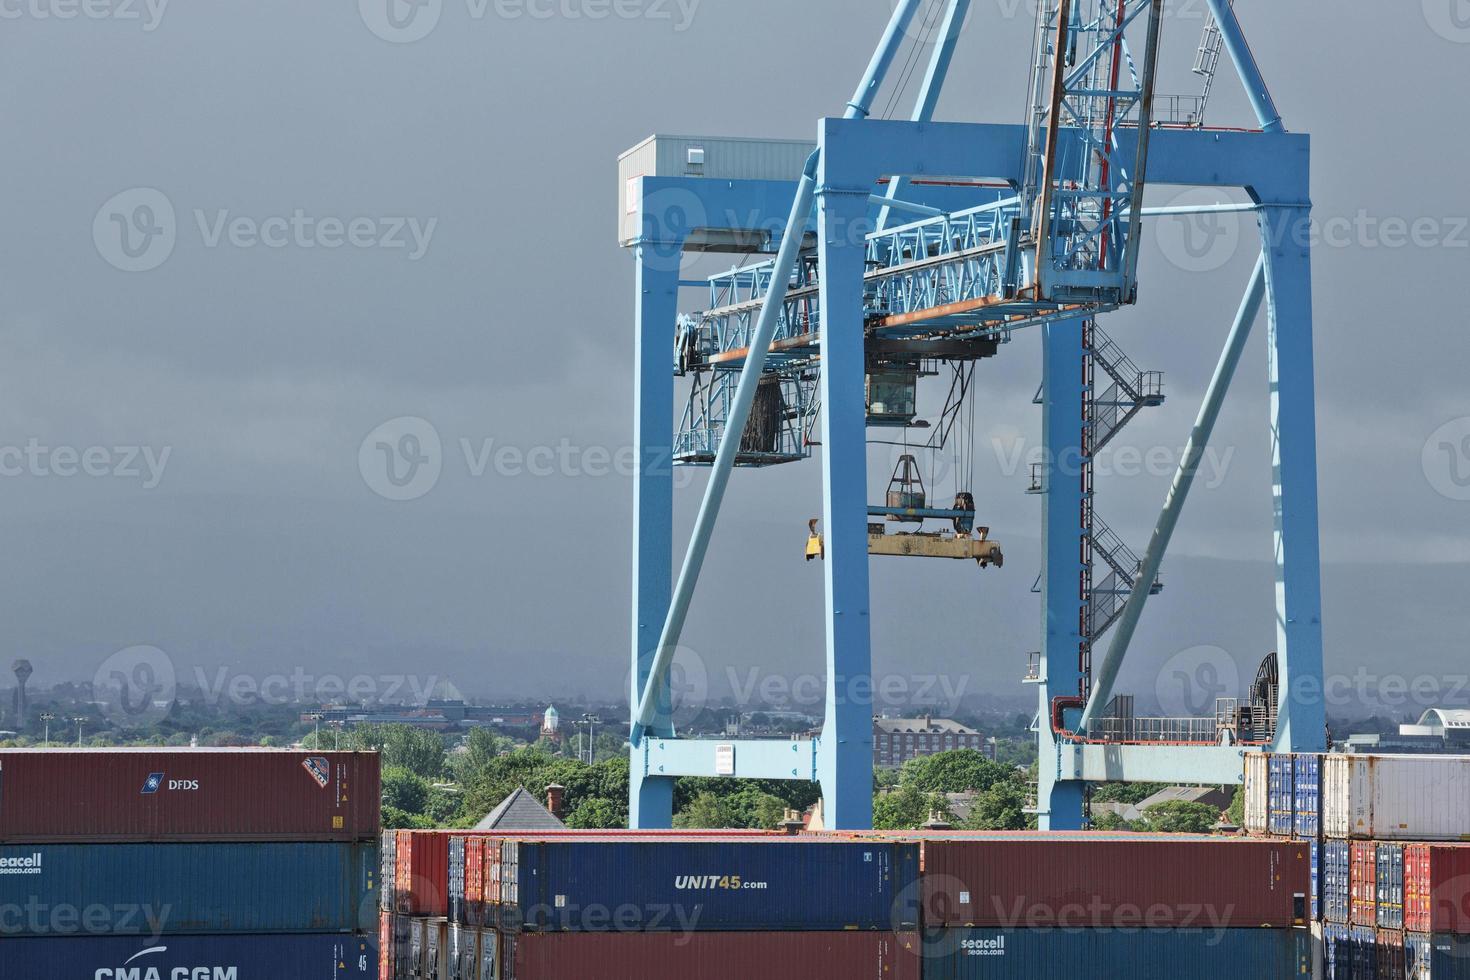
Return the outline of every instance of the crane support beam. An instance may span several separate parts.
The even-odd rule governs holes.
[[[682,776],[705,776],[718,775],[738,778],[813,781],[817,780],[820,739],[721,740],[664,738],[649,736],[634,750],[632,770],[644,779],[670,779]]]
[[[1253,325],[1264,302],[1266,289],[1264,254],[1258,261],[1208,388],[1141,565],[1135,584],[1119,619],[1107,652],[1094,677],[1093,688],[1078,729],[1083,734],[1111,699],[1114,684],[1153,584],[1159,575],[1161,564],[1192,486],[1194,477],[1213,432]]]
[[[682,630],[739,448],[740,439],[726,439],[720,445],[655,653],[648,665],[647,680],[638,697],[630,731],[630,742],[636,746],[655,721],[660,698]],[[803,231],[811,209],[820,155],[820,149],[812,155],[801,178],[778,253],[771,288],[765,303],[727,422],[730,431],[743,433],[760,380],[760,376],[803,240]],[[847,110],[846,119],[865,119],[919,5],[919,0],[900,0]],[[866,213],[866,190],[862,205]],[[861,296],[861,276],[857,289]]]
[[[1241,80],[1263,131],[1269,133],[1284,132],[1283,121],[1234,11],[1233,0],[1207,0],[1221,33],[1224,45]]]

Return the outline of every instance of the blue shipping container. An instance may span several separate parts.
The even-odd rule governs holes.
[[[1350,925],[1351,877],[1351,844],[1345,841],[1327,841],[1323,846],[1323,873],[1323,909],[1326,922],[1341,925]]]
[[[1402,930],[1404,926],[1404,908],[1405,882],[1404,849],[1402,844],[1384,843],[1377,846],[1376,873],[1376,909],[1377,921],[1380,928]]]
[[[1352,980],[1351,967],[1352,958],[1350,929],[1347,925],[1326,924],[1323,931],[1323,945],[1324,975],[1327,980]]]
[[[1351,971],[1349,976],[1357,980],[1377,980],[1377,937],[1375,929],[1371,927],[1352,927],[1350,931],[1350,959]]]
[[[162,980],[192,980],[196,978],[240,980],[372,980],[377,977],[377,952],[369,939],[361,935],[285,935],[277,936],[207,936],[154,938],[92,937],[5,939],[0,957],[0,980],[143,980],[156,977]]]
[[[1294,756],[1293,794],[1294,802],[1294,830],[1297,837],[1306,840],[1316,840],[1321,834],[1322,776],[1322,756],[1313,754],[1299,754]]]
[[[1289,754],[1272,754],[1268,760],[1268,831],[1271,835],[1289,837],[1293,835],[1295,818],[1295,804],[1293,790],[1293,757]]]
[[[1310,978],[1313,972],[1310,932],[1296,929],[1154,930],[1116,929],[948,929],[923,933],[924,980],[1035,980],[1042,977],[1126,977],[1130,980],[1173,980],[1186,975],[1192,980],[1240,980],[1244,978]]]
[[[377,847],[371,844],[260,843],[252,844],[181,844],[25,845],[0,848],[0,936],[123,935],[364,932],[377,931]]]
[[[1433,936],[1410,934],[1405,936],[1405,952],[1407,976],[1413,980],[1470,980],[1470,937],[1451,935],[1437,935]]]
[[[519,900],[512,926],[531,931],[722,931],[900,929],[916,927],[920,902],[918,845],[871,840],[842,841],[782,840],[579,842],[568,840],[522,841],[519,848]]]
[[[1322,868],[1321,863],[1322,853],[1322,845],[1318,841],[1313,841],[1308,845],[1311,868],[1310,922],[1320,921],[1321,897],[1321,884]]]

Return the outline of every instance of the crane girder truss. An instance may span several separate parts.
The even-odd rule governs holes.
[[[1028,138],[1027,181],[984,204],[870,232],[865,236],[864,317],[867,340],[947,342],[951,359],[967,356],[954,342],[1009,340],[1012,331],[1061,318],[1104,313],[1133,301],[1153,81],[1163,0],[1048,0],[1038,18],[1037,104]],[[717,453],[735,383],[728,375],[741,372],[777,266],[773,259],[710,276],[708,309],[680,318],[676,343],[677,374],[694,374],[674,457],[680,464],[709,465]],[[741,452],[735,464],[760,466],[806,458],[816,417],[821,317],[819,269],[814,250],[808,250],[791,274],[763,370],[778,377],[792,425],[782,427],[780,444],[769,452]],[[1127,30],[1146,11],[1148,57],[1141,76],[1128,49]]]

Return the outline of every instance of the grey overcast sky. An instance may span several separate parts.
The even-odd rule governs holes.
[[[406,0],[226,3],[6,0],[0,4],[0,168],[0,341],[1,659],[29,656],[41,683],[90,678],[114,651],[144,643],[166,651],[180,677],[287,673],[445,677],[468,693],[620,694],[627,668],[631,482],[603,466],[631,441],[632,263],[615,245],[616,155],[652,132],[811,138],[818,117],[840,112],[891,10],[890,0],[623,0],[612,17],[600,0],[430,0],[412,22]],[[1464,0],[1331,4],[1243,0],[1237,5],[1290,129],[1314,133],[1314,200],[1325,243],[1314,253],[1326,636],[1329,670],[1450,678],[1466,671],[1470,548],[1470,346],[1459,288],[1470,269],[1462,94],[1470,88],[1470,8]],[[873,563],[875,670],[901,676],[941,673],[975,693],[1020,694],[1025,651],[1037,647],[1038,505],[1006,462],[1039,435],[1037,338],[1023,336],[982,368],[976,497],[1010,559],[1003,570],[881,561]],[[1121,686],[1152,694],[1160,664],[1200,644],[1222,648],[1245,675],[1274,643],[1263,331],[1257,331],[1216,441],[1224,472],[1193,499]],[[737,474],[686,637],[718,687],[757,664],[787,678],[821,670],[821,570],[800,560],[806,519],[819,511],[819,465]],[[1194,273],[1169,258],[1177,226],[1150,229],[1142,253],[1142,303],[1104,323],[1143,367],[1165,370],[1169,399],[1119,440],[1140,449],[1181,445],[1255,255],[1253,223]],[[1031,19],[1023,0],[977,0],[939,115],[953,120],[1021,121]],[[405,416],[427,419],[443,445],[434,489],[410,502],[385,500],[364,478],[358,450],[380,424]],[[1099,511],[1138,548],[1144,544],[1168,480],[1119,458],[1099,483]],[[1205,4],[1179,0],[1165,26],[1169,91],[1185,91]],[[485,447],[566,447],[549,475],[476,469]],[[1240,84],[1222,73],[1211,121],[1249,124]],[[678,536],[687,534],[703,476],[679,494]],[[892,463],[874,453],[873,492]]]

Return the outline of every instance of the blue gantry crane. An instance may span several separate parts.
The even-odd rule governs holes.
[[[1042,507],[1041,646],[1025,678],[1039,689],[1037,818],[1043,829],[1082,826],[1087,784],[1107,780],[1237,783],[1248,747],[1321,751],[1326,733],[1319,685],[1322,668],[1310,267],[1309,137],[1286,131],[1229,0],[1213,0],[1193,68],[1203,87],[1197,96],[1156,95],[1165,0],[1040,0],[1025,117],[1019,124],[941,122],[932,118],[970,9],[968,0],[901,0],[844,114],[819,121],[816,144],[656,136],[623,156],[622,242],[636,256],[636,449],[632,649],[631,825],[647,828],[671,823],[673,779],[687,775],[813,780],[821,784],[828,828],[863,828],[871,825],[872,705],[840,697],[829,682],[823,729],[815,740],[710,740],[681,738],[673,727],[670,670],[732,470],[802,462],[819,443],[824,478],[821,520],[812,522],[806,557],[824,563],[827,677],[871,677],[868,564],[871,554],[961,558],[999,567],[1003,548],[979,522],[972,487],[957,485],[952,506],[936,506],[916,459],[905,454],[881,504],[868,502],[868,432],[912,433],[924,425],[917,407],[920,378],[950,377],[949,395],[923,449],[965,437],[963,406],[981,380],[977,369],[1023,328],[1041,332],[1043,459],[1031,481]],[[1209,719],[1134,719],[1113,687],[1147,599],[1161,590],[1160,565],[1253,325],[1265,305],[1268,331],[1277,647],[1244,705],[1229,703]],[[1162,375],[1141,369],[1098,324],[1106,314],[1137,302],[1141,229],[1160,215],[1248,210],[1260,224],[1262,249],[1152,536],[1139,555],[1099,516],[1092,468],[1097,455],[1137,413],[1164,402]],[[709,481],[677,576],[673,573],[673,465],[709,466]],[[1222,54],[1237,72],[1257,118],[1253,127],[1209,128],[1204,117]],[[1251,203],[1147,209],[1144,189],[1154,185],[1244,189]],[[908,120],[874,118],[877,93],[896,90],[916,65],[923,37],[930,55]],[[733,269],[701,280],[683,280],[680,259],[692,251],[743,255]],[[689,395],[681,417],[675,410],[676,375]]]

